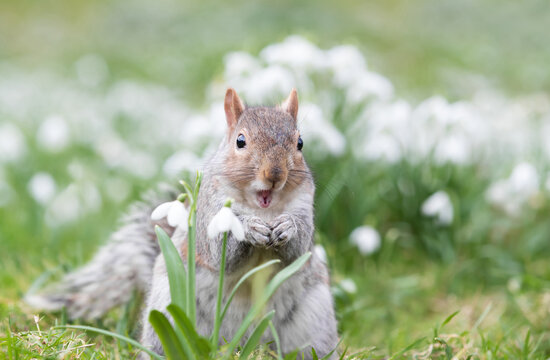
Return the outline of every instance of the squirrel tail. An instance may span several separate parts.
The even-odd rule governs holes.
[[[154,262],[160,251],[154,228],[155,223],[161,226],[170,233],[174,230],[166,224],[151,221],[150,215],[154,207],[141,204],[135,206],[123,220],[124,225],[112,235],[110,241],[99,250],[89,263],[74,272],[67,274],[59,283],[49,287],[38,293],[30,293],[25,296],[25,302],[34,308],[49,311],[57,311],[65,308],[70,318],[97,319],[114,307],[128,302],[136,289],[145,293],[149,288],[152,277]],[[149,203],[157,204],[161,203],[156,196],[157,201]]]

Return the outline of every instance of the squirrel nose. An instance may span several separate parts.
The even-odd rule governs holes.
[[[284,179],[284,171],[280,167],[276,166],[264,170],[263,173],[264,180],[272,184],[272,188],[276,188]]]

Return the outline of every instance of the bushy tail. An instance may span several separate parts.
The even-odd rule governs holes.
[[[124,224],[98,252],[88,264],[63,278],[61,282],[37,294],[27,294],[25,301],[34,308],[50,311],[56,311],[65,308],[70,318],[94,319],[102,316],[113,307],[129,302],[135,289],[144,292],[149,288],[155,259],[160,252],[154,229],[155,224],[162,226],[169,234],[174,230],[165,223],[154,222],[149,218],[154,206],[135,205],[129,215],[124,218]],[[174,193],[165,193],[164,198],[174,199]],[[157,204],[161,203],[158,199],[150,204]]]

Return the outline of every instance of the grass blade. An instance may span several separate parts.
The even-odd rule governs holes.
[[[149,320],[152,325],[162,344],[167,359],[175,360],[180,359],[185,357],[186,353],[183,347],[183,345],[170,323],[164,314],[156,310],[152,310],[149,315]]]
[[[168,235],[158,224],[155,229],[159,242],[162,253],[166,263],[166,267],[169,281],[170,288],[171,302],[183,308],[185,308],[187,300],[186,277],[186,273],[184,265],[179,253]]]
[[[278,360],[282,360],[282,353],[280,344],[280,340],[277,332],[271,320],[269,323],[269,326],[276,345],[277,354],[277,358]]]
[[[228,346],[225,358],[229,358],[229,357],[240,342],[240,341],[253,321],[260,313],[268,301],[280,285],[294,274],[301,269],[301,268],[309,259],[311,255],[311,252],[307,252],[292,263],[277,273],[269,283],[258,301],[253,306],[241,324],[234,337]]]
[[[273,310],[268,313],[262,318],[253,332],[247,341],[240,354],[241,359],[247,359],[248,357],[257,346],[260,341],[263,334],[269,325],[275,313],[275,310]]]
[[[145,352],[153,358],[161,360],[165,358],[155,353],[137,341],[133,339],[123,335],[106,330],[98,328],[88,326],[78,325],[62,325],[53,327],[55,329],[59,328],[60,329],[76,329],[89,331],[112,337],[125,342]]]
[[[271,260],[267,262],[252,269],[242,276],[232,290],[230,294],[222,312],[221,321],[224,318],[230,304],[239,287],[249,278],[257,272],[262,270],[267,267],[280,262],[280,260],[276,259],[275,260]]]

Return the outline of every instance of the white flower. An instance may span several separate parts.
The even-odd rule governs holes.
[[[305,138],[321,142],[322,146],[320,146],[318,150],[327,152],[335,156],[341,156],[345,150],[346,144],[346,139],[342,133],[328,121],[325,118],[321,109],[316,105],[308,103],[304,103],[300,107],[299,117],[301,118],[302,134],[304,134]]]
[[[249,102],[258,103],[269,101],[275,96],[284,96],[296,83],[295,78],[289,70],[279,65],[272,65],[257,71],[250,76],[243,79],[242,83],[235,82],[235,85]]]
[[[532,164],[523,162],[515,166],[509,180],[510,185],[514,192],[521,194],[524,198],[528,198],[539,190],[539,182],[538,173],[536,169]]]
[[[56,191],[56,185],[55,181],[51,175],[45,172],[41,172],[34,175],[29,182],[27,188],[32,197],[40,204],[45,204],[49,202],[54,196]]]
[[[452,223],[453,219],[453,208],[452,203],[449,196],[446,192],[442,191],[438,191],[425,200],[421,208],[422,212],[425,216],[432,217],[436,217],[438,223],[444,225],[448,225]]]
[[[19,159],[26,151],[26,147],[24,137],[18,127],[14,125],[9,123],[4,124],[0,125],[0,161],[4,160],[7,161],[14,161]]]
[[[353,294],[357,292],[357,287],[355,283],[352,279],[346,278],[347,279],[343,279],[340,283],[340,286],[344,291],[348,293]]]
[[[505,211],[508,215],[515,216],[519,215],[524,204],[539,191],[539,179],[537,170],[531,163],[519,163],[513,170],[509,178],[498,180],[490,186],[486,193],[487,200],[492,204],[497,206]]]
[[[155,221],[165,218],[167,218],[167,221],[170,226],[175,227],[187,228],[188,224],[188,220],[189,214],[185,206],[182,202],[178,200],[174,200],[169,202],[163,203],[156,207],[153,211],[151,215],[151,219]]]
[[[55,115],[47,117],[38,129],[36,137],[40,146],[49,151],[54,152],[58,152],[66,148],[69,142],[69,129],[65,120],[61,116]]]
[[[75,221],[81,216],[82,216],[84,212],[79,195],[79,190],[76,184],[72,183],[66,188],[54,197],[54,199],[50,202],[46,211],[45,219],[49,226],[58,226]]]
[[[302,37],[294,35],[288,37],[281,43],[270,45],[263,49],[260,54],[260,57],[270,64],[281,64],[286,65],[297,70],[316,69],[320,69],[324,67],[324,52]]]
[[[224,75],[227,81],[231,82],[233,80],[238,78],[252,73],[258,70],[260,67],[259,61],[254,57],[248,53],[244,52],[232,52],[224,57],[224,62],[225,66]]]
[[[353,230],[350,235],[350,239],[351,243],[356,245],[362,255],[368,255],[373,253],[378,250],[381,244],[381,239],[379,233],[373,228],[369,226],[362,226]]]
[[[207,230],[209,239],[215,238],[218,234],[226,232],[231,232],[236,239],[240,241],[244,239],[244,230],[241,222],[231,210],[230,208],[224,206],[220,210],[212,219],[209,225]]]
[[[364,58],[360,51],[355,46],[349,45],[343,45],[334,47],[326,52],[328,60],[328,64],[334,74],[334,83],[339,86],[344,87],[350,86],[356,79],[358,73],[364,72],[366,68],[366,63]]]
[[[455,135],[451,135],[441,139],[435,149],[434,155],[435,159],[439,164],[443,164],[447,162],[459,165],[467,163],[470,158],[470,148],[469,144],[467,140],[464,136]]]
[[[323,246],[318,244],[314,246],[314,251],[315,253],[320,259],[323,263],[327,263],[327,255],[325,250]]]
[[[175,153],[169,157],[166,161],[163,166],[163,171],[167,174],[173,176],[179,175],[184,171],[193,172],[200,167],[201,163],[200,159],[192,152],[187,150],[182,150]]]

